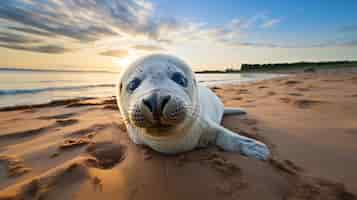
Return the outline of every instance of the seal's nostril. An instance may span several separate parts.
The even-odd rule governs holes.
[[[141,100],[143,101],[143,104],[147,106],[151,113],[152,111],[153,113],[153,106],[150,101],[150,100],[145,99]]]
[[[160,106],[161,113],[165,107],[171,98],[171,97],[167,95],[167,96],[162,97],[161,108]]]

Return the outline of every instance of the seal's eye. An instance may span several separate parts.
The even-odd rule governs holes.
[[[177,72],[176,72],[172,74],[171,79],[175,82],[183,87],[186,87],[187,85],[187,80],[181,73]]]
[[[130,92],[134,91],[137,87],[138,88],[141,82],[142,81],[138,78],[135,78],[131,81],[130,81],[127,87],[127,90]]]

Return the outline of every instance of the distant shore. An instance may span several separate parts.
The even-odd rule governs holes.
[[[324,70],[344,68],[357,68],[357,61],[332,61],[330,62],[307,62],[285,63],[281,63],[259,64],[242,64],[240,69],[229,68],[225,70],[209,70],[197,71],[194,73],[246,73],[250,72],[261,73],[279,73],[294,72],[294,73],[303,71],[310,72],[318,70]]]

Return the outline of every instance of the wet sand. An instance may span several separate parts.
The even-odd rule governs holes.
[[[238,106],[243,108],[249,113],[244,116],[230,116],[224,118],[224,126],[242,134],[262,140],[269,145],[273,152],[272,158],[268,161],[264,162],[245,157],[237,153],[224,152],[214,146],[174,156],[161,155],[145,147],[134,145],[128,138],[113,97],[92,99],[59,101],[48,104],[2,109],[0,115],[0,200],[9,199],[136,199],[203,199],[207,200],[214,199],[339,199],[347,200],[356,199],[357,191],[357,73],[339,71],[332,73],[322,72],[293,74],[287,77],[280,78],[241,85],[227,85],[212,88],[219,95],[227,106]]]

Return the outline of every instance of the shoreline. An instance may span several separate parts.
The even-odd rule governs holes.
[[[97,99],[101,97],[84,97],[82,98],[72,98],[60,100],[55,100],[47,102],[49,103],[31,104],[20,105],[8,106],[0,107],[0,112],[12,111],[39,108],[51,107],[64,106],[69,105],[73,103],[77,103],[84,100],[88,100]],[[108,97],[102,97],[105,98],[110,98]]]
[[[0,107],[0,112],[12,111],[29,109],[40,108],[49,107],[64,106],[83,101],[90,100],[96,100],[100,101],[102,99],[115,98],[115,96],[105,96],[101,97],[87,97],[69,98],[65,99],[53,100],[43,103],[33,104],[25,104],[21,105],[6,106]],[[285,77],[285,74],[279,74],[279,77],[276,77],[258,80],[239,83],[233,83],[236,81],[232,80],[231,82],[224,83],[214,84],[207,86],[207,87],[211,88],[228,86],[230,85],[234,85],[238,86],[244,84],[253,84],[257,82],[268,80],[279,79]]]

